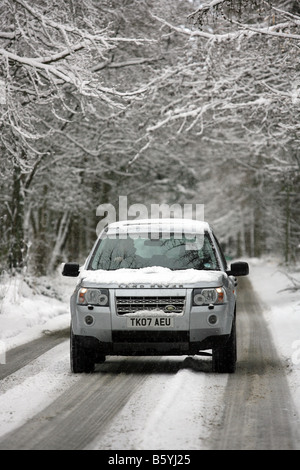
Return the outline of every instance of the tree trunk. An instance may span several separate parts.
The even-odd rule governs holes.
[[[10,217],[11,225],[10,223],[11,240],[9,254],[9,269],[20,271],[25,265],[27,250],[25,239],[24,226],[24,194],[22,180],[22,175],[20,167],[15,163],[13,170],[13,182],[11,203],[10,212]]]
[[[54,271],[58,259],[61,254],[62,248],[65,243],[69,230],[71,218],[69,212],[65,212],[60,220],[58,232],[56,237],[56,241],[53,249],[47,271],[48,274],[50,274]]]
[[[290,260],[290,221],[291,217],[290,196],[290,188],[287,184],[286,191],[286,200],[285,221],[285,242],[284,251],[285,263],[288,264]]]

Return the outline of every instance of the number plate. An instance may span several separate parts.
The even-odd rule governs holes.
[[[163,328],[167,327],[172,328],[174,327],[174,318],[170,317],[129,317],[131,318],[127,318],[127,327],[132,328],[132,327],[137,328]]]

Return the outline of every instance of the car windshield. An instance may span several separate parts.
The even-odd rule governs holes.
[[[200,235],[184,235],[176,236],[176,234],[153,233],[151,234],[135,234],[107,235],[99,241],[92,255],[88,269],[93,270],[115,270],[125,268],[136,269],[154,266],[164,267],[173,270],[181,270],[194,268],[200,270],[218,270],[219,268],[215,251],[210,238],[207,233]]]

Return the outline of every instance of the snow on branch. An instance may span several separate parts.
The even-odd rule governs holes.
[[[99,98],[105,101],[110,105],[124,109],[124,105],[111,100],[107,95],[109,94],[122,97],[132,96],[143,93],[145,89],[140,89],[136,91],[125,93],[118,93],[117,90],[101,87],[97,84],[94,84],[90,81],[78,79],[71,71],[65,72],[62,69],[43,62],[43,59],[35,58],[28,58],[17,55],[0,48],[0,55],[6,58],[37,70],[45,71],[49,78],[53,76],[66,83],[73,85],[79,92],[83,96],[89,96]]]
[[[188,18],[192,18],[200,14],[203,14],[207,12],[213,8],[225,3],[226,0],[213,0],[209,3],[207,3],[202,5],[195,11],[188,16]]]
[[[190,37],[198,37],[216,42],[221,42],[238,38],[244,33],[238,32],[222,34],[215,34],[202,31],[198,30],[192,30],[188,28],[178,27],[157,16],[152,13],[151,15],[154,19],[178,33],[186,35]]]
[[[225,41],[229,41],[244,37],[248,37],[249,38],[257,34],[261,34],[290,39],[300,40],[300,35],[289,33],[283,33],[282,30],[284,30],[296,26],[294,25],[300,26],[300,19],[288,22],[278,24],[261,28],[250,25],[240,23],[233,20],[229,21],[242,29],[233,32],[220,34],[209,33],[201,30],[192,30],[188,28],[178,27],[169,23],[167,21],[152,14],[152,17],[161,23],[178,33],[193,37],[199,37],[215,42],[220,43]]]
[[[49,63],[56,62],[65,58],[73,53],[85,48],[87,46],[86,42],[82,42],[72,46],[71,46],[56,54],[49,56],[42,57],[38,57],[34,59],[38,62],[45,63],[45,64]]]
[[[146,64],[150,63],[155,62],[162,59],[159,57],[150,57],[148,58],[134,58],[121,62],[112,62],[111,60],[95,66],[92,68],[92,72],[97,72],[104,69],[105,68],[115,68],[115,69],[133,66]]]
[[[75,81],[75,77],[72,77],[60,71],[56,68],[50,65],[45,64],[36,58],[29,58],[23,57],[13,53],[9,52],[2,48],[0,50],[0,55],[15,62],[18,62],[24,65],[27,65],[34,68],[43,70],[50,74],[54,75],[64,81],[64,82],[71,83]]]
[[[49,26],[58,30],[63,34],[67,33],[65,32],[76,34],[88,39],[94,39],[96,35],[92,35],[86,32],[79,30],[73,26],[70,26],[66,24],[62,24],[54,21],[38,12],[37,9],[31,7],[26,1],[22,0],[16,0],[14,1],[24,8],[35,18],[40,21],[43,26]]]
[[[200,118],[209,111],[218,109],[221,110],[238,110],[246,108],[252,108],[257,109],[258,106],[263,108],[271,104],[271,100],[264,97],[260,97],[254,100],[250,100],[243,102],[227,102],[221,99],[212,100],[210,103],[201,105],[200,107],[195,107],[191,109],[184,108],[176,109],[172,112],[166,113],[166,117],[150,127],[146,130],[150,133],[156,131],[161,128],[175,121],[182,120],[183,124],[178,132],[179,134],[183,129],[184,125],[187,119],[193,119],[192,124],[188,127],[187,131],[191,129]]]
[[[240,27],[245,30],[248,30],[250,33],[268,35],[288,39],[300,40],[300,35],[291,33],[284,33],[283,31],[296,25],[300,27],[300,18],[299,20],[276,24],[275,25],[261,28],[257,28],[251,25],[245,24],[240,23],[234,20],[230,20],[230,22]]]
[[[11,40],[15,38],[15,33],[13,32],[6,32],[0,31],[0,38],[3,39],[7,39]]]
[[[201,20],[204,15],[214,11],[220,7],[224,7],[230,3],[229,0],[211,0],[210,2],[200,5],[195,11],[188,15],[188,19],[193,19],[198,17]],[[299,17],[291,13],[280,8],[276,7],[269,1],[261,0],[261,5],[265,5],[266,8],[274,11],[285,17],[296,20],[296,21],[300,19]],[[235,10],[238,11],[238,5]],[[225,11],[222,10],[223,16]],[[251,4],[251,0],[247,3]],[[232,3],[231,6],[232,9]]]
[[[158,41],[152,39],[134,38],[112,37],[108,37],[106,28],[100,31],[94,31],[90,33],[86,30],[79,29],[73,25],[64,24],[55,21],[46,16],[43,15],[33,8],[24,0],[14,0],[19,4],[25,8],[28,12],[40,22],[43,27],[47,26],[57,30],[63,35],[65,39],[67,44],[69,45],[67,38],[67,33],[75,36],[79,36],[83,39],[87,39],[93,43],[100,42],[106,49],[110,49],[114,47],[112,44],[125,42],[126,43],[133,43],[137,45],[142,45],[146,43],[154,43]]]
[[[139,151],[134,157],[133,156],[129,162],[128,161],[127,167],[129,167],[134,163],[135,163],[138,158],[150,147],[151,143],[151,138]]]
[[[300,18],[300,17],[293,14],[287,11],[285,11],[279,8],[274,6],[275,5],[270,4],[265,0],[263,0],[263,2],[266,6],[270,8],[276,12],[282,15],[291,19],[299,20]]]
[[[152,57],[141,57],[121,62],[112,63],[107,57],[107,53],[118,48],[119,44],[131,44],[137,46],[156,43],[154,39],[131,37],[118,37],[106,27],[102,28],[102,22],[90,22],[91,11],[95,18],[96,11],[88,9],[93,3],[86,6],[87,16],[82,19],[80,26],[66,22],[59,21],[59,15],[53,19],[46,13],[46,9],[40,4],[30,4],[25,0],[14,0],[19,9],[15,17],[15,32],[8,32],[4,31],[0,32],[0,39],[15,39],[20,42],[12,50],[10,45],[0,47],[0,55],[6,59],[8,74],[10,63],[14,62],[23,65],[26,71],[25,75],[31,80],[32,91],[27,87],[26,93],[41,97],[39,86],[43,88],[44,93],[46,81],[56,88],[65,84],[73,85],[81,96],[85,96],[99,98],[109,105],[124,109],[125,105],[120,102],[120,98],[140,95],[145,92],[144,88],[127,92],[119,92],[112,87],[101,86],[101,81],[93,74],[106,67],[111,68],[120,68],[152,62],[159,59]],[[58,92],[56,96],[62,96]]]

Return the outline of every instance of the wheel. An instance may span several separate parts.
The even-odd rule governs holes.
[[[76,336],[73,332],[71,327],[70,338],[70,359],[71,371],[74,373],[90,373],[94,371],[95,363],[95,356],[93,351],[85,347],[82,340],[80,336]]]
[[[231,334],[229,338],[224,347],[219,348],[217,349],[213,349],[212,354],[212,364],[213,372],[220,373],[234,373],[236,369],[237,354],[236,337],[236,318],[234,317]]]

